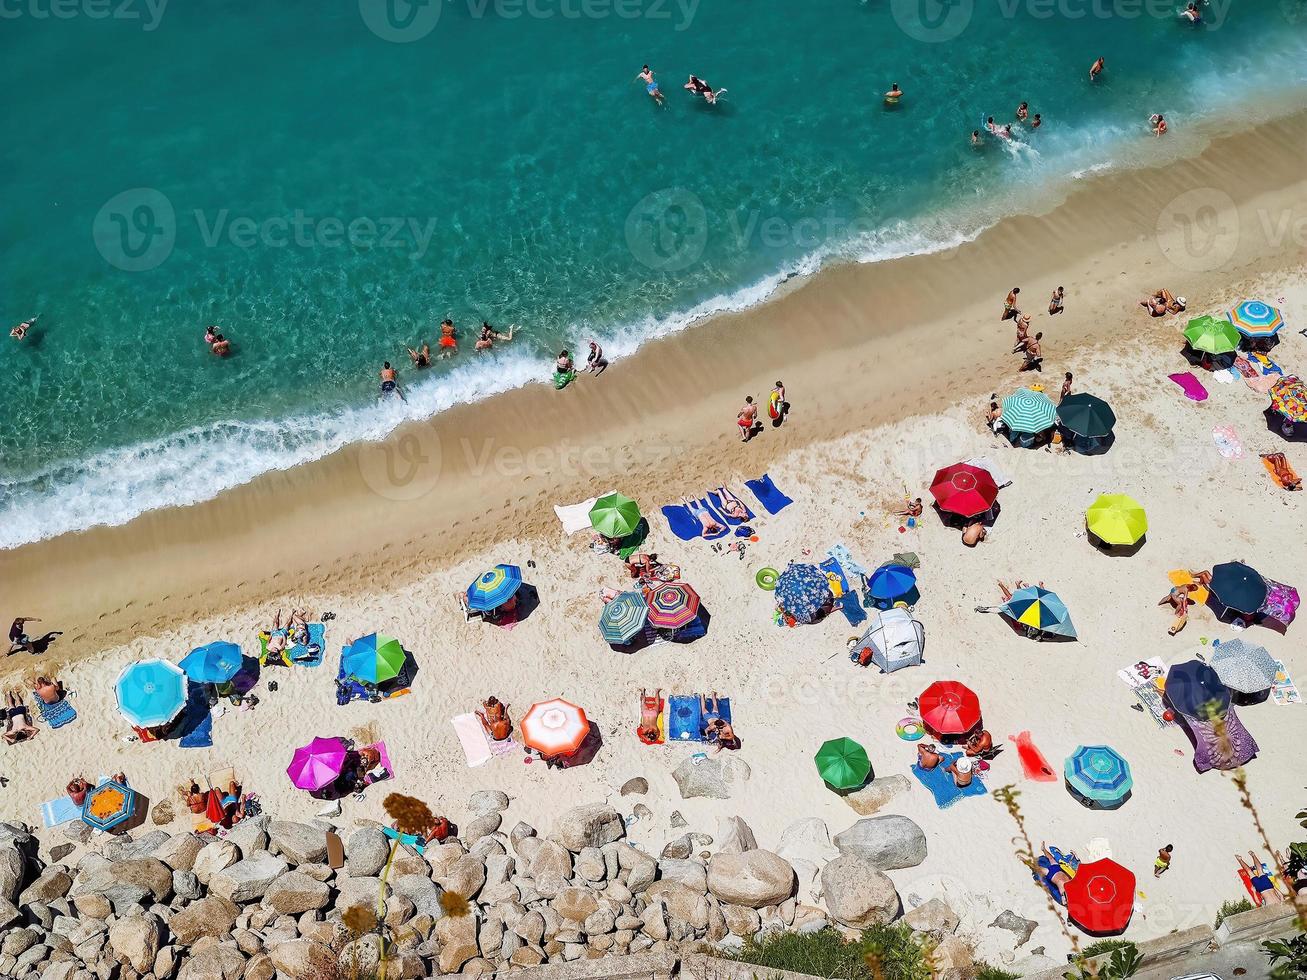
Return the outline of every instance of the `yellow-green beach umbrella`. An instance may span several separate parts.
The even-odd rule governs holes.
[[[1105,543],[1111,545],[1126,546],[1135,544],[1143,537],[1149,526],[1144,508],[1130,496],[1122,494],[1103,494],[1089,507],[1086,516],[1086,524],[1089,531]]]
[[[1217,355],[1231,352],[1237,348],[1240,340],[1240,334],[1231,322],[1208,315],[1192,318],[1183,333],[1191,348],[1199,352]]]
[[[635,501],[619,493],[613,493],[598,499],[589,512],[592,527],[601,534],[611,538],[622,538],[632,533],[636,528],[641,518],[639,508]]]

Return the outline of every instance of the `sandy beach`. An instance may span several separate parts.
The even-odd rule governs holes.
[[[767,848],[798,818],[820,816],[836,834],[859,816],[817,778],[811,755],[824,739],[846,734],[867,746],[877,777],[907,773],[915,750],[894,733],[910,702],[934,679],[959,679],[978,693],[996,743],[1026,730],[1055,767],[1080,744],[1110,743],[1134,768],[1135,795],[1119,812],[1086,811],[1059,784],[1023,781],[1015,750],[1003,751],[983,778],[988,788],[1016,784],[1030,835],[1068,850],[1104,837],[1114,857],[1137,872],[1142,896],[1127,938],[1143,939],[1211,920],[1222,901],[1244,898],[1233,854],[1261,844],[1227,774],[1195,774],[1184,736],[1140,713],[1116,671],[1146,656],[1183,661],[1205,640],[1239,635],[1200,609],[1177,637],[1167,636],[1166,571],[1244,559],[1274,580],[1307,587],[1303,496],[1272,484],[1257,453],[1282,450],[1307,473],[1307,449],[1267,428],[1264,395],[1205,379],[1209,400],[1188,402],[1166,374],[1188,369],[1180,353],[1185,319],[1255,297],[1281,307],[1289,325],[1273,355],[1288,374],[1307,370],[1307,290],[1302,259],[1307,183],[1302,167],[1307,115],[1214,140],[1199,156],[1155,169],[1091,177],[1045,215],[1011,218],[951,251],[825,271],[763,306],[656,342],[561,394],[543,386],[518,390],[221,495],[206,505],[154,512],[124,527],[94,529],[0,554],[6,611],[66,631],[46,658],[7,660],[6,687],[53,668],[74,694],[77,722],[0,753],[0,815],[32,822],[70,776],[122,770],[154,802],[171,796],[178,784],[229,764],[279,817],[307,819],[320,805],[291,787],[283,772],[294,748],[318,734],[385,739],[396,770],[393,786],[460,821],[469,792],[496,787],[514,798],[506,817],[545,826],[560,806],[607,799],[629,814],[615,790],[632,775],[649,779],[651,817],[630,826],[631,838],[656,851],[673,836],[672,811],[711,836],[722,816],[743,815]],[[326,666],[264,672],[258,708],[216,717],[212,749],[131,743],[111,690],[119,669],[144,655],[177,659],[206,640],[229,639],[256,653],[255,632],[291,605],[329,611]],[[1060,956],[1067,943],[1012,846],[1013,820],[992,798],[967,799],[943,811],[909,775],[911,788],[881,811],[908,815],[925,829],[931,854],[923,866],[891,874],[906,905],[940,894],[954,903],[980,950],[1003,956],[987,925],[1005,908],[1041,923],[1031,943]],[[753,584],[756,569],[821,555],[840,542],[869,570],[902,550],[917,553],[927,664],[885,676],[852,665],[843,650],[854,630],[839,616],[792,630],[773,625],[771,596]],[[660,644],[629,657],[610,651],[596,632],[600,588],[623,586],[622,564],[563,534],[551,508],[616,488],[637,499],[653,527],[646,549],[679,566],[713,615],[707,636],[691,645]],[[634,735],[638,688],[729,693],[751,778],[731,801],[681,800],[670,774],[690,749],[642,746]],[[605,742],[592,764],[558,773],[511,755],[469,770],[448,721],[492,693],[519,711],[560,694],[587,708]],[[1038,380],[1054,395],[1065,371],[1117,411],[1117,442],[1107,455],[1090,457],[1010,449],[980,424],[987,397]],[[768,472],[796,503],[755,525],[760,539],[741,560],[671,536],[657,507]],[[932,514],[906,533],[886,513],[925,491],[937,467],[985,454],[1013,476],[991,539],[970,550]],[[1261,748],[1247,775],[1270,837],[1281,847],[1296,831],[1307,708],[1266,702],[1240,714]],[[399,636],[421,667],[411,695],[378,704],[335,705],[332,682],[341,643],[374,630]],[[1035,644],[972,608],[998,602],[996,579],[1042,581],[1066,600],[1080,633],[1076,644]],[[497,561],[520,564],[541,605],[511,633],[465,621],[452,596]],[[1105,557],[1084,539],[1083,510],[1102,492],[1130,493],[1149,511],[1148,542],[1132,557]],[[1044,337],[1043,377],[1019,374],[1001,299],[1016,284]],[[740,445],[733,417],[745,393],[761,398],[783,378],[794,410],[787,424]],[[1244,633],[1307,681],[1298,624],[1284,636],[1259,628]],[[1187,317],[1150,319],[1137,300],[1161,285],[1190,299]],[[1219,423],[1237,429],[1243,457],[1223,459],[1211,436]],[[380,792],[345,802],[346,817],[381,818]],[[1151,859],[1163,844],[1175,843],[1174,870],[1154,881]],[[1066,313],[1050,319],[1046,297],[1057,284],[1067,287]]]

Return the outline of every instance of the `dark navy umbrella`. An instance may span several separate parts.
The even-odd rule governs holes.
[[[1165,680],[1165,696],[1175,710],[1187,716],[1202,720],[1223,716],[1230,704],[1230,693],[1213,668],[1197,660],[1193,660],[1172,666],[1167,672]]]
[[[1228,562],[1213,566],[1209,590],[1219,604],[1229,609],[1249,615],[1256,613],[1266,600],[1268,588],[1266,581],[1258,572],[1241,562]]]

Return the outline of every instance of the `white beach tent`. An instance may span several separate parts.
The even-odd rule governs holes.
[[[875,613],[868,629],[859,641],[859,648],[870,647],[872,652],[871,661],[887,674],[900,668],[922,664],[925,638],[922,624],[913,620],[909,612],[900,606]]]

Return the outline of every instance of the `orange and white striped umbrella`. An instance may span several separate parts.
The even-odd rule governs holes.
[[[544,702],[533,704],[521,720],[519,728],[525,745],[547,756],[570,755],[577,751],[589,733],[590,723],[583,709],[563,699],[557,698]]]

